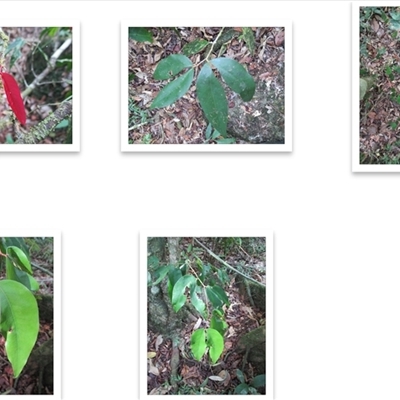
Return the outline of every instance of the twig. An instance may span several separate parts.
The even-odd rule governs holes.
[[[36,268],[47,274],[52,277],[54,276],[52,272],[37,264],[33,262],[31,262],[31,265]]]
[[[257,281],[252,278],[247,276],[228,264],[224,261],[218,256],[209,249],[199,241],[195,238],[193,239],[202,247],[213,257],[225,266],[239,274],[245,278],[260,286],[264,288],[266,287],[265,285]]]
[[[48,65],[35,79],[22,93],[23,98],[29,95],[50,72],[55,68],[56,62],[63,52],[70,46],[72,42],[72,38],[68,38],[53,54],[50,58]]]

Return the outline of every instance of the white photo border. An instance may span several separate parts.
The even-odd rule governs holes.
[[[73,61],[72,65],[73,87],[72,120],[72,144],[4,144],[0,146],[0,152],[76,152],[80,151],[80,89],[80,43],[81,39],[80,30],[80,22],[77,20],[36,20],[14,20],[0,19],[0,26],[5,27],[72,27],[72,57]]]
[[[269,20],[259,19],[253,19],[249,21],[229,20],[229,26],[285,27],[285,33],[285,144],[220,144],[215,146],[206,144],[174,144],[162,145],[128,144],[128,126],[127,122],[129,117],[128,109],[129,89],[129,84],[127,76],[129,61],[128,42],[129,44],[129,27],[175,26],[189,26],[193,27],[206,26],[228,26],[225,19],[219,20],[209,20],[183,21],[179,19],[169,19],[157,24],[153,20],[137,19],[138,20],[121,21],[121,138],[121,151],[124,152],[291,152],[293,140],[292,127],[292,104],[293,100],[292,77],[292,21],[283,19],[273,19]]]
[[[53,338],[53,347],[54,353],[53,362],[54,372],[53,370],[54,388],[53,395],[34,395],[35,399],[47,399],[52,398],[56,400],[62,400],[62,340],[62,317],[61,313],[62,309],[62,285],[61,254],[61,234],[59,231],[49,230],[14,230],[0,229],[0,237],[10,237],[31,238],[38,237],[53,238],[53,296],[53,305],[54,309],[53,314],[53,325],[55,334]],[[26,399],[28,395],[15,395],[14,398]]]
[[[139,345],[139,363],[138,367],[139,375],[139,398],[162,398],[165,396],[159,395],[149,395],[147,392],[147,368],[143,367],[147,364],[147,243],[149,237],[264,237],[266,241],[266,355],[266,378],[267,384],[265,398],[271,400],[274,398],[274,290],[274,248],[273,231],[265,230],[239,230],[238,231],[214,230],[207,231],[201,230],[175,231],[160,231],[156,230],[140,232],[140,266],[139,270],[140,302],[139,300],[140,307],[139,314],[140,318]],[[217,398],[221,397],[218,395],[212,395],[206,397]],[[224,397],[236,396],[238,395],[224,395]],[[178,398],[177,394],[170,397]]]

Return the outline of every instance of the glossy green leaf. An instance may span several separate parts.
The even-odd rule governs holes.
[[[159,108],[165,107],[172,104],[186,93],[189,89],[193,79],[194,74],[194,70],[191,69],[185,73],[178,78],[166,85],[159,93],[155,99],[152,103],[150,109]]]
[[[173,288],[172,295],[172,305],[175,312],[178,312],[185,303],[186,301],[185,290],[189,285],[197,283],[196,282],[196,278],[192,275],[184,275],[176,282]]]
[[[12,260],[16,265],[17,267],[26,272],[32,275],[32,268],[29,260],[24,251],[19,248],[20,247],[13,246],[9,246],[7,249],[7,255],[12,258]]]
[[[169,79],[176,75],[180,72],[184,70],[185,68],[189,68],[193,66],[191,60],[185,56],[180,54],[172,54],[159,62],[153,75],[154,79],[159,80]]]
[[[37,338],[39,327],[39,318],[37,302],[34,296],[26,287],[19,283],[11,280],[2,280],[0,283],[0,311],[1,315],[0,330],[6,341],[5,346],[8,358],[12,366],[15,377],[19,376],[28,359]]]
[[[37,291],[39,288],[39,283],[30,275],[27,272],[14,268],[14,274],[12,274],[12,277],[7,276],[7,279],[11,279],[16,281],[22,284],[28,289],[31,291]]]
[[[223,57],[214,59],[211,62],[218,70],[226,83],[232,90],[240,95],[245,102],[251,100],[255,92],[255,83],[253,78],[246,70],[243,66],[233,59]]]
[[[153,38],[152,34],[148,29],[139,27],[129,27],[129,38],[130,38],[138,42],[152,42]]]
[[[223,337],[217,330],[210,328],[207,331],[207,346],[210,348],[209,353],[212,363],[215,364],[218,360],[220,356],[222,353],[224,346],[224,341]]]
[[[187,56],[190,56],[198,53],[204,49],[208,44],[209,43],[207,40],[201,39],[194,39],[193,41],[184,45],[182,49],[182,53]]]
[[[203,329],[199,329],[194,332],[193,333],[191,337],[191,348],[194,358],[199,361],[203,356],[207,347],[205,339],[205,330]]]
[[[197,292],[201,290],[196,284],[192,284],[194,285],[191,285],[191,303],[200,314],[201,316],[205,317],[205,304],[199,297],[197,293]]]
[[[6,260],[6,279],[14,280],[17,281],[18,279],[17,275],[16,274],[16,269],[17,269],[12,262],[10,257],[7,257]]]
[[[200,104],[208,121],[211,123],[214,128],[224,135],[226,134],[228,114],[228,105],[223,87],[213,73],[209,65],[205,64],[202,68],[198,76],[196,86],[197,93]]]

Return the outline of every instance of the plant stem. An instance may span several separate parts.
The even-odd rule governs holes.
[[[216,38],[213,42],[209,51],[205,58],[193,67],[194,68],[196,68],[208,60],[212,52],[214,47],[219,39],[224,29],[224,27],[222,27]]]
[[[209,249],[199,241],[195,238],[194,239],[195,241],[208,252],[211,256],[217,260],[225,266],[239,274],[245,278],[262,287],[265,288],[265,285],[257,281],[252,278],[247,276],[228,264],[224,261],[218,256]]]

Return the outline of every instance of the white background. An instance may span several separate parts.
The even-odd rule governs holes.
[[[6,26],[4,18],[77,19],[81,20],[81,152],[74,154],[0,154],[2,229],[53,229],[62,231],[63,275],[63,395],[64,399],[89,398],[135,399],[138,394],[138,301],[139,231],[143,229],[192,229],[213,230],[269,229],[274,231],[275,253],[275,398],[280,400],[399,399],[400,349],[399,187],[397,174],[351,174],[351,29],[351,7],[349,2],[208,2],[148,3],[122,2],[1,2],[1,25]],[[233,154],[120,154],[120,21],[138,16],[153,17],[156,25],[164,18],[178,16],[186,18],[227,17],[249,19],[264,15],[268,19],[292,19],[293,26],[293,153]]]

